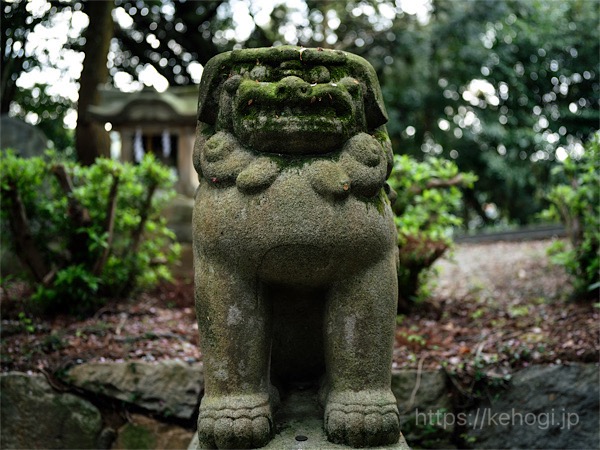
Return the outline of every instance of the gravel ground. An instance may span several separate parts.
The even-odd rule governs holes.
[[[459,244],[453,253],[437,262],[436,266],[439,271],[437,286],[434,292],[435,296],[461,299],[476,291],[480,291],[480,296],[485,296],[491,299],[503,297],[521,298],[525,296],[543,297],[552,300],[569,295],[570,284],[568,276],[562,268],[549,263],[546,251],[553,240],[542,240],[538,241],[510,242],[498,242],[474,244]]]

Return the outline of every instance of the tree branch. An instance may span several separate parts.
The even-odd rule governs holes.
[[[19,193],[16,187],[13,183],[9,183],[9,189],[5,190],[3,188],[2,192],[6,197],[4,201],[8,200],[9,208],[9,223],[17,248],[17,255],[20,260],[29,270],[37,282],[43,283],[49,272],[48,268],[45,263],[42,255],[35,243],[31,231],[25,208]]]
[[[459,174],[449,179],[441,179],[433,178],[428,181],[424,187],[415,186],[411,187],[411,191],[416,194],[421,194],[424,190],[429,189],[445,189],[449,188],[453,186],[457,186],[461,185],[464,181],[462,174]]]
[[[82,227],[87,226],[92,222],[88,210],[80,204],[80,203],[73,195],[74,190],[71,178],[63,164],[54,165],[51,170],[53,174],[57,177],[59,184],[65,193],[68,199],[68,212],[69,216],[78,227]]]
[[[132,245],[129,251],[133,253],[137,252],[146,223],[148,219],[152,198],[156,189],[157,184],[153,183],[149,185],[146,197],[142,206],[140,213],[140,221],[137,228],[134,231],[132,235]]]
[[[146,223],[148,219],[152,198],[156,189],[157,185],[156,183],[151,183],[148,187],[148,189],[146,197],[140,211],[140,221],[136,229],[132,233],[131,240],[132,238],[132,244],[128,251],[131,254],[135,254],[138,250]],[[133,286],[135,278],[138,272],[138,267],[133,266],[128,276],[128,279],[124,288],[126,292],[130,287]]]
[[[57,164],[50,169],[56,177],[68,200],[68,209],[67,213],[76,230],[73,234],[68,245],[69,252],[73,261],[81,262],[87,261],[89,257],[88,247],[89,236],[86,230],[91,226],[92,221],[89,212],[77,199],[73,194],[74,189],[71,178],[63,164]]]
[[[113,180],[108,198],[108,207],[106,219],[105,229],[108,235],[106,246],[97,261],[93,269],[93,274],[97,276],[101,274],[110,254],[114,237],[114,225],[116,213],[116,206],[117,196],[120,179],[118,175],[113,175]]]

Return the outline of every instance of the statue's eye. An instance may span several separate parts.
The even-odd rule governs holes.
[[[268,74],[267,67],[262,65],[255,65],[250,72],[250,79],[260,81],[264,81],[268,78]]]
[[[309,70],[308,74],[307,81],[311,83],[325,83],[329,82],[331,78],[329,70],[324,66],[315,66]]]
[[[225,81],[223,85],[224,89],[231,94],[234,94],[237,90],[243,78],[239,75],[234,75]]]
[[[337,83],[345,87],[350,94],[354,96],[354,95],[358,93],[362,93],[362,87],[359,81],[354,78],[350,77],[344,77]]]

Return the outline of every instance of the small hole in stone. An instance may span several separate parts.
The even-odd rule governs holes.
[[[300,442],[305,441],[308,439],[306,436],[302,435],[297,435],[296,437],[295,435],[295,440]]]

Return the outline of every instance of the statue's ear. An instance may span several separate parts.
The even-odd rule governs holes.
[[[198,112],[198,120],[211,125],[215,125],[218,116],[220,95],[223,84],[227,79],[230,73],[231,65],[231,52],[226,52],[215,56],[208,61],[204,67],[199,89]]]
[[[355,77],[366,85],[366,92],[364,98],[364,102],[365,114],[369,130],[373,130],[382,125],[388,122],[388,117],[384,104],[381,90],[377,76],[375,71],[371,64],[361,57],[347,52],[347,63],[349,67],[351,75]]]
[[[364,101],[365,101],[365,114],[369,130],[373,130],[388,122],[388,116],[384,105],[381,91],[378,82],[375,86],[371,84],[367,86],[367,90]]]

